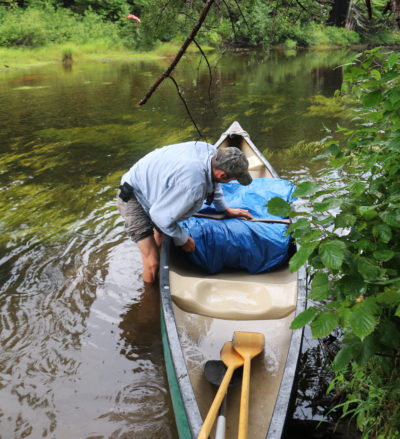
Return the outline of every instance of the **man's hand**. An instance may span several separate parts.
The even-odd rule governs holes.
[[[229,217],[235,217],[241,219],[247,220],[248,219],[252,219],[253,217],[249,212],[248,210],[235,208],[228,208],[225,210],[225,214]]]
[[[187,241],[186,242],[182,247],[183,250],[187,252],[193,252],[195,249],[195,243],[193,239],[189,236]]]

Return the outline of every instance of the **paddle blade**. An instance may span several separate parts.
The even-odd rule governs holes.
[[[234,333],[233,344],[234,349],[245,359],[244,363],[243,378],[241,397],[239,418],[238,439],[247,439],[248,419],[249,402],[250,392],[250,369],[251,359],[257,355],[263,350],[265,342],[263,334],[252,332],[242,332],[238,331]]]
[[[210,432],[215,420],[222,402],[224,398],[233,374],[234,370],[243,365],[244,359],[233,349],[232,342],[226,342],[221,351],[221,359],[225,364],[227,368],[217,393],[205,419],[201,430],[197,439],[208,439]]]
[[[216,386],[220,386],[221,383],[226,373],[227,369],[226,365],[222,361],[218,360],[210,360],[206,362],[204,369],[204,375],[207,381]],[[240,385],[242,381],[243,369],[244,368],[240,367],[234,371],[232,378],[228,387],[232,387]]]
[[[220,353],[220,357],[223,362],[226,366],[228,368],[232,367],[234,369],[238,368],[244,364],[244,359],[233,347],[233,343],[229,341],[224,344],[224,345]]]
[[[262,352],[264,348],[265,340],[263,333],[251,332],[235,331],[233,338],[233,348],[238,354],[244,358],[252,358]]]

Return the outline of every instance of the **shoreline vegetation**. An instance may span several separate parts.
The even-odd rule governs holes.
[[[150,0],[151,5],[139,7],[141,18],[129,13],[130,5],[122,1],[110,1],[110,9],[105,10],[95,9],[95,3],[89,0],[59,2],[55,0],[9,0],[7,6],[0,5],[0,72],[46,65],[59,62],[68,63],[90,61],[133,60],[169,58],[175,56],[192,27],[198,11],[193,7],[190,19],[176,7],[162,14],[155,10],[156,0]],[[293,19],[294,12],[278,9],[269,12],[264,2],[248,0],[240,14],[236,14],[236,25],[228,17],[215,12],[209,15],[196,40],[204,52],[216,50],[291,50],[304,49],[321,50],[343,48],[365,49],[376,46],[400,47],[400,34],[397,28],[383,21],[379,14],[367,31],[361,26],[351,30],[327,23],[327,11],[311,11],[307,17],[303,10],[302,19]],[[188,47],[188,53],[200,53],[195,43]],[[61,6],[69,3],[69,7]]]
[[[24,47],[12,47],[8,48],[0,47],[0,73],[11,71],[21,70],[59,63],[68,64],[84,62],[100,62],[104,63],[112,61],[133,60],[141,61],[144,60],[156,60],[173,58],[179,50],[182,43],[178,41],[165,42],[161,42],[155,47],[146,51],[133,51],[132,49],[121,47],[108,47],[93,41],[94,42],[80,45],[78,44],[49,44],[38,48]],[[286,51],[291,53],[301,50],[319,51],[347,49],[353,49],[358,51],[362,51],[371,47],[368,43],[363,44],[345,45],[316,45],[305,48],[299,47],[289,48],[282,44],[270,46],[266,51],[275,51],[273,50]],[[253,46],[243,47],[236,47],[232,45],[223,49],[234,52],[259,50],[261,49]],[[193,43],[186,51],[187,54],[201,54]],[[218,47],[202,46],[202,50],[207,54],[218,50]],[[386,47],[398,50],[400,45],[389,45]]]
[[[48,64],[65,63],[88,62],[92,61],[105,62],[116,60],[154,60],[168,58],[172,57],[179,49],[180,45],[178,42],[174,43],[162,43],[154,49],[145,52],[133,51],[126,48],[117,48],[96,46],[96,40],[92,43],[80,45],[50,45],[37,48],[29,48],[25,47],[15,48],[0,48],[0,72],[19,70],[35,67],[40,67]],[[213,48],[202,48],[207,52]],[[187,51],[189,54],[192,50]]]

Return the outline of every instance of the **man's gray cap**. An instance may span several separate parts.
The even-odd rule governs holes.
[[[242,185],[248,185],[252,182],[252,178],[248,171],[249,165],[248,161],[244,153],[235,147],[222,147],[218,149],[218,151],[215,160],[216,167],[221,170],[225,171],[228,177],[232,177],[236,178],[238,182]]]

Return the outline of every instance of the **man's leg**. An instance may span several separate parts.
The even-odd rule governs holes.
[[[139,241],[137,243],[141,253],[143,265],[143,281],[149,283],[154,283],[157,279],[159,264],[159,251],[153,235],[150,235]]]
[[[125,230],[127,234],[138,246],[141,254],[143,265],[143,280],[147,283],[152,283],[156,281],[158,272],[159,262],[159,250],[153,236],[153,224],[134,195],[131,198],[127,203],[123,201],[117,196],[117,205],[119,210],[125,221]]]
[[[164,234],[161,232],[159,232],[154,226],[153,230],[154,234],[154,239],[156,244],[159,250],[160,249],[161,249],[162,242]]]

